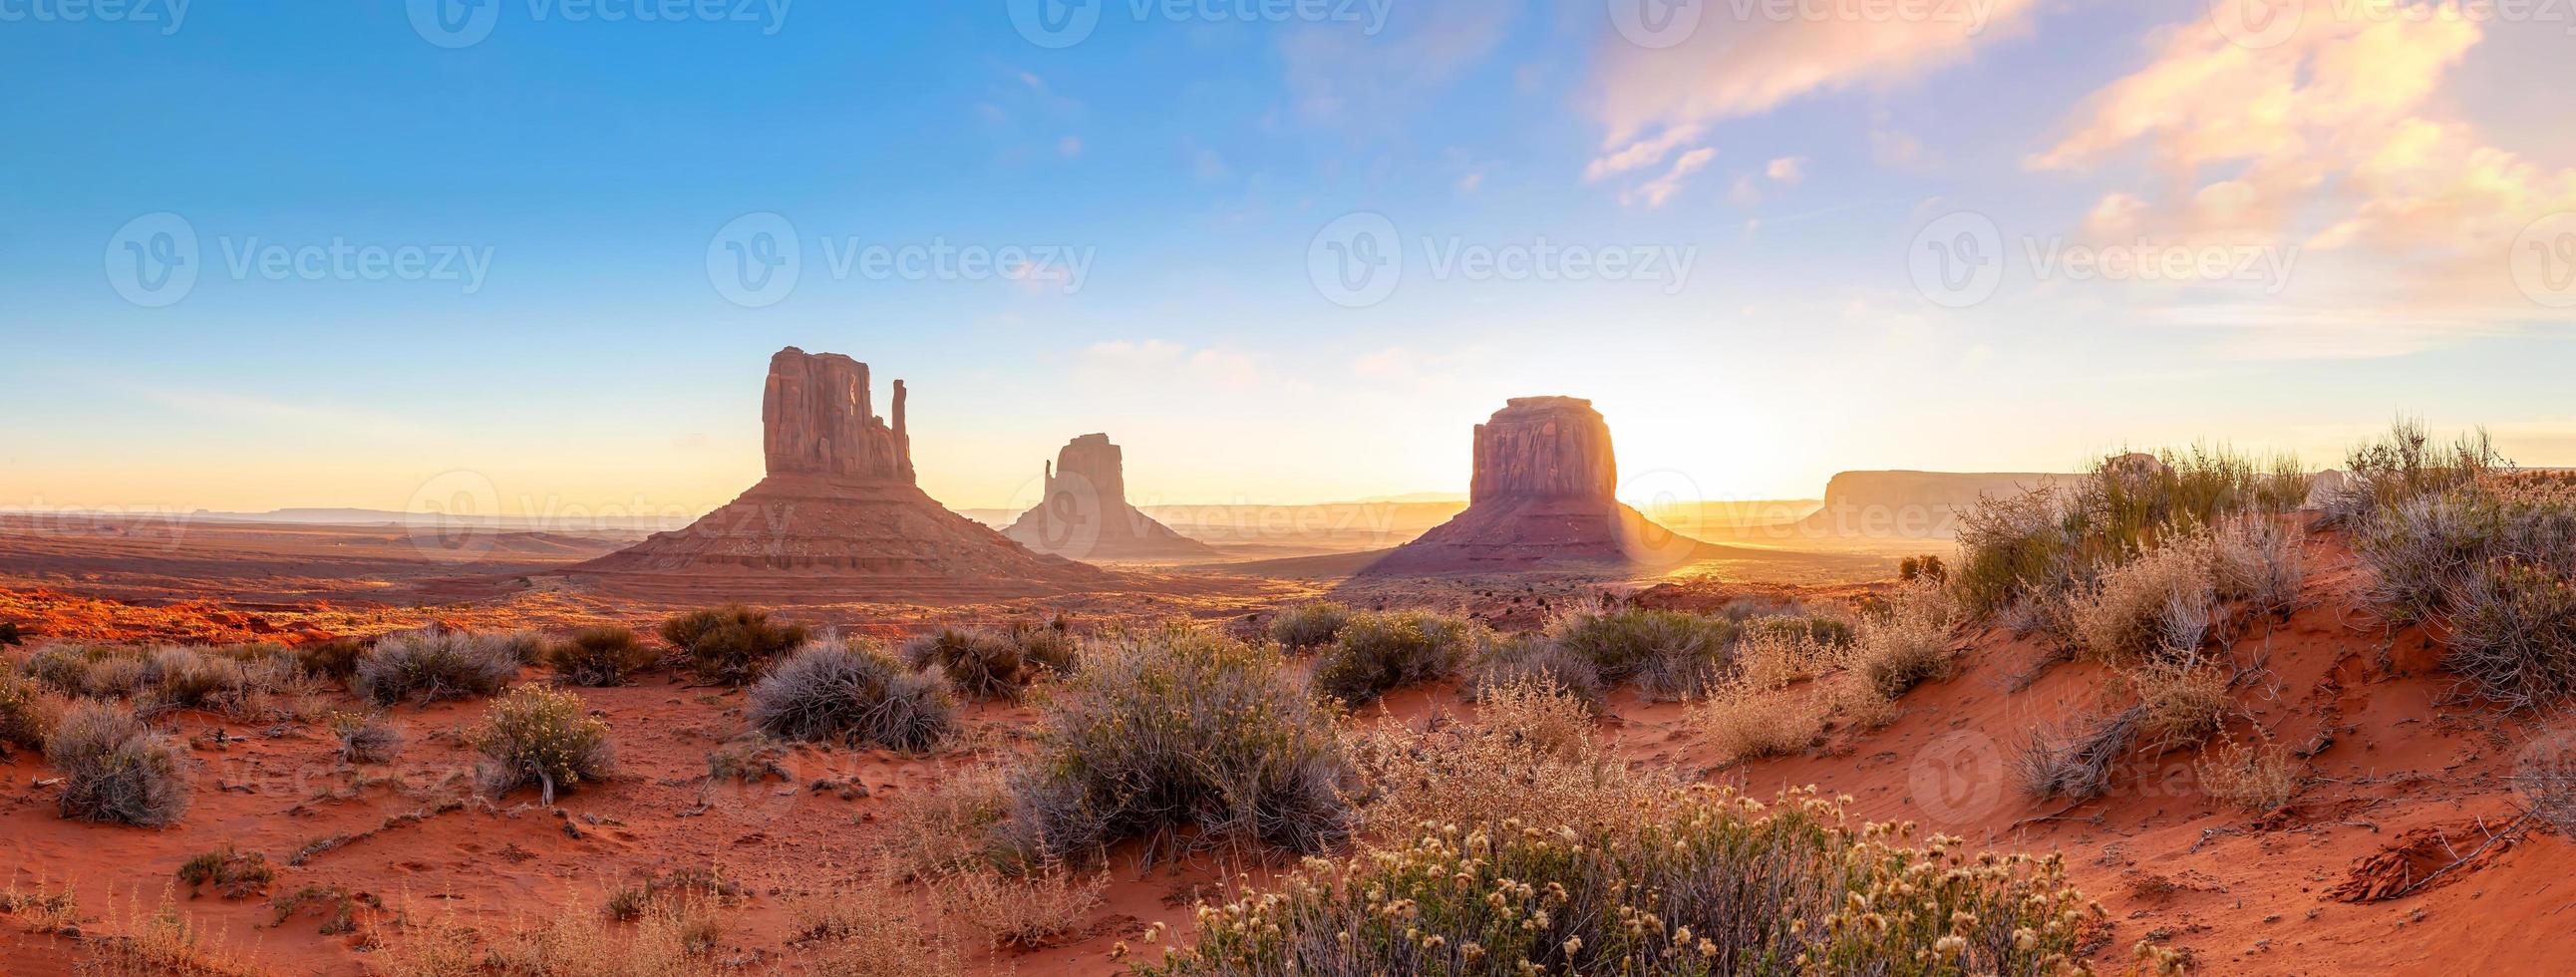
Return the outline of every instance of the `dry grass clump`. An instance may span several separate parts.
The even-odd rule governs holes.
[[[1738,625],[1722,618],[1639,608],[1581,610],[1557,620],[1549,630],[1550,638],[1570,651],[1591,661],[1605,682],[1636,681],[1647,698],[1661,700],[1685,699],[1701,694],[1724,678]]]
[[[805,644],[811,635],[805,626],[770,620],[768,612],[737,604],[692,611],[671,617],[659,626],[659,634],[682,655],[700,680],[732,686],[744,685],[757,678],[772,660]]]
[[[2576,839],[2576,733],[2560,732],[2543,736],[2527,745],[2520,758],[2512,783],[2524,805],[2533,815],[2555,827],[2564,838]]]
[[[953,773],[932,790],[902,793],[892,802],[884,819],[889,829],[879,837],[879,852],[899,879],[906,881],[1007,864],[1011,860],[999,832],[1010,811],[1011,797],[1002,767],[988,763],[979,763]]]
[[[1333,719],[1284,668],[1279,652],[1176,626],[1159,630],[1115,634],[1095,641],[1082,672],[1054,691],[1046,702],[1038,750],[1010,773],[1012,828],[1019,849],[1061,857],[1083,856],[1123,839],[1188,830],[1209,841],[1251,840],[1296,852],[1315,852],[1347,833],[1347,807],[1336,789],[1347,767],[1334,733]]]
[[[354,764],[381,764],[390,762],[399,753],[402,743],[400,731],[393,726],[379,713],[334,712],[325,720],[338,744],[337,755],[342,762]]]
[[[2347,477],[2339,488],[2322,494],[2318,507],[2326,524],[2361,530],[2382,519],[2397,506],[2471,485],[2496,472],[2512,468],[2483,429],[2466,433],[2445,444],[2434,443],[2421,418],[2400,417],[2378,438],[2354,447],[2347,455]]]
[[[793,933],[788,944],[807,954],[806,971],[821,977],[961,977],[963,969],[958,946],[942,932],[922,923],[910,906],[883,888],[858,888],[834,892],[793,906]]]
[[[519,687],[490,705],[483,721],[467,738],[483,759],[477,770],[478,788],[488,796],[499,797],[524,787],[539,787],[541,804],[551,806],[558,791],[573,791],[585,781],[606,778],[614,764],[607,723],[588,716],[579,696],[532,684]]]
[[[2566,576],[2538,565],[2497,559],[2469,574],[2448,599],[2449,644],[2443,665],[2464,678],[2484,697],[2512,708],[2529,708],[2576,694],[2576,585]]]
[[[2119,761],[2136,745],[2144,709],[2133,707],[2110,715],[2083,717],[2058,727],[2037,729],[2015,763],[2024,786],[2034,798],[2063,797],[2078,804],[2106,794]]]
[[[1836,805],[1795,794],[1766,807],[1718,790],[1674,792],[1639,815],[1599,827],[1556,830],[1548,822],[1446,823],[1424,831],[1409,846],[1332,863],[1316,860],[1269,892],[1199,909],[1197,943],[1139,971],[1163,976],[1291,972],[1322,975],[1574,973],[1669,975],[1764,972],[2052,975],[2079,967],[2084,946],[2102,927],[2101,914],[2065,881],[2060,860],[1970,853],[1937,836],[1917,848],[1885,826],[1848,827]]]
[[[2052,602],[2106,570],[2131,561],[2173,537],[2190,535],[2237,514],[2277,515],[2294,510],[2306,500],[2309,479],[2295,457],[2252,458],[2221,447],[2195,446],[2187,452],[2163,451],[2149,460],[2133,455],[2109,456],[2094,463],[2083,477],[2070,483],[2038,486],[2012,497],[1987,497],[1960,516],[1958,565],[1945,575],[1971,614],[1995,614],[2024,601]]]
[[[563,640],[547,646],[545,659],[562,680],[576,685],[596,687],[609,687],[627,684],[632,675],[649,667],[659,658],[659,653],[642,643],[633,631],[624,627],[600,626],[582,628]]]
[[[129,707],[113,702],[81,701],[64,712],[45,744],[46,759],[65,779],[57,805],[64,818],[157,827],[175,823],[190,806],[193,777],[181,748],[168,737],[154,732]]]
[[[1714,691],[1695,717],[1704,738],[1710,743],[1720,764],[1767,756],[1785,755],[1808,748],[1821,736],[1826,718],[1825,704],[1812,696],[1740,681],[1722,685]]]
[[[1267,625],[1267,633],[1270,639],[1292,650],[1303,650],[1331,643],[1354,613],[1350,607],[1327,600],[1290,605],[1277,611]]]
[[[76,972],[93,977],[259,977],[270,972],[221,946],[222,936],[204,931],[195,921],[179,911],[174,896],[166,889],[155,907],[146,911],[138,899],[129,899],[122,916],[113,926],[121,934],[84,941],[85,954]]]
[[[2197,746],[2216,734],[2236,709],[2230,690],[2230,676],[2215,668],[2199,666],[2191,661],[2152,661],[2122,671],[2116,674],[2115,683],[2136,699],[2140,711],[2139,734],[2142,744],[2158,751]]]
[[[2268,742],[2246,743],[2231,742],[2208,753],[2195,766],[2204,793],[2248,814],[2262,815],[2287,806],[2294,800],[2301,786],[2301,774],[2288,748]]]
[[[656,898],[627,924],[613,924],[602,914],[571,905],[538,921],[519,919],[487,944],[477,960],[463,936],[445,937],[456,946],[443,953],[422,954],[418,947],[396,956],[429,962],[428,966],[394,966],[390,972],[425,977],[472,974],[496,974],[520,977],[703,977],[733,972],[715,953],[724,936],[721,901],[694,891]],[[425,938],[439,940],[435,931]]]
[[[369,646],[368,642],[355,638],[341,637],[303,644],[292,649],[291,654],[309,677],[346,684],[353,679],[358,662]]]
[[[469,698],[497,694],[518,674],[523,664],[516,638],[475,634],[451,629],[434,628],[384,635],[358,659],[350,687],[359,697],[379,705],[391,705],[407,700],[422,705],[443,700]]]
[[[34,681],[11,674],[0,673],[0,757],[4,757],[13,749],[41,750],[62,708],[61,702]]]
[[[37,875],[32,886],[22,886],[20,873],[13,867],[7,887],[0,889],[0,915],[16,916],[27,932],[39,934],[58,933],[78,926],[81,916],[77,894],[72,884],[67,881],[57,888],[46,876]]]
[[[20,666],[21,673],[66,695],[129,700],[138,712],[147,716],[179,709],[204,709],[245,721],[302,718],[310,714],[322,691],[288,650],[264,645],[217,647],[159,646],[145,647],[53,645],[40,650]]]
[[[911,672],[876,645],[867,641],[824,638],[807,644],[760,679],[749,692],[747,714],[754,730],[783,740],[883,746],[895,750],[920,751],[932,748],[956,730],[955,706],[936,675]]]
[[[1100,903],[1109,879],[1108,874],[1086,875],[1058,866],[1048,866],[1013,876],[987,869],[967,869],[940,875],[933,886],[946,912],[988,933],[995,948],[1037,949],[1050,946],[1080,929]]]
[[[1582,826],[1636,817],[1637,805],[1669,791],[1678,783],[1669,774],[1633,772],[1594,734],[1581,701],[1543,686],[1498,689],[1470,721],[1436,714],[1418,726],[1388,723],[1351,733],[1348,749],[1357,773],[1351,795],[1358,804],[1360,835],[1370,841],[1400,843],[1425,823],[1497,822],[1512,818]]]
[[[1362,612],[1351,616],[1316,659],[1312,680],[1317,690],[1353,706],[1370,702],[1392,689],[1440,677],[1453,672],[1465,655],[1475,628],[1464,619],[1421,611]]]
[[[1846,654],[1842,649],[1817,642],[1806,630],[1746,630],[1737,647],[1735,657],[1739,681],[1756,689],[1777,689],[1815,677],[1841,661]]]
[[[1846,662],[1882,698],[1895,699],[1923,681],[1947,678],[1954,665],[1949,646],[1956,610],[1948,591],[1934,583],[1919,580],[1891,591],[1884,606],[1863,617],[1855,632]]]
[[[2066,599],[2065,621],[2069,637],[2080,651],[2105,663],[2120,664],[2144,658],[2178,659],[2192,657],[2206,642],[2238,633],[2241,623],[2230,613],[2233,608],[2280,615],[2295,607],[2304,577],[2300,534],[2269,517],[2227,518],[2209,529],[2175,536],[2126,563],[2106,570],[2089,585],[2078,586]]]
[[[1542,635],[1503,635],[1480,629],[1471,637],[1471,650],[1467,652],[1461,693],[1472,700],[1485,700],[1493,691],[1527,685],[1551,687],[1597,710],[1604,697],[1603,679],[1591,660]]]
[[[1764,639],[1798,641],[1829,648],[1849,647],[1856,637],[1853,622],[1840,617],[1820,614],[1782,613],[1752,616],[1739,620],[1743,640]]]
[[[226,844],[193,857],[176,872],[177,881],[188,888],[190,897],[194,898],[204,889],[210,887],[223,899],[236,900],[256,895],[265,890],[275,877],[263,854],[238,852],[232,845]]]
[[[1031,627],[1023,625],[1006,632],[982,628],[942,628],[903,643],[900,656],[914,670],[937,668],[958,693],[977,700],[1016,699],[1025,688],[1046,676],[1072,672],[1078,665],[1079,653],[1067,633],[1054,627]]]

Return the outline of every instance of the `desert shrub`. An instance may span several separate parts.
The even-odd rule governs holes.
[[[0,647],[14,647],[24,643],[25,635],[20,625],[15,622],[0,622]]]
[[[1425,823],[1499,822],[1510,819],[1582,826],[1634,817],[1638,805],[1679,786],[1669,771],[1632,771],[1592,729],[1582,702],[1549,687],[1527,685],[1495,689],[1471,720],[1459,721],[1437,713],[1419,724],[1381,723],[1355,732],[1349,740],[1358,833],[1367,841],[1401,843]]]
[[[1331,643],[1354,613],[1350,607],[1334,602],[1318,601],[1292,605],[1279,609],[1268,623],[1267,630],[1269,638],[1292,650],[1302,650]]]
[[[11,748],[40,750],[53,727],[61,707],[59,702],[34,680],[0,672],[0,756],[5,756]]]
[[[2213,583],[2221,598],[2244,601],[2254,611],[2284,615],[2298,605],[2305,574],[2302,552],[2303,533],[2274,518],[2248,517],[2222,521],[2210,534]]]
[[[751,784],[773,779],[783,782],[793,782],[795,774],[784,764],[790,754],[787,747],[763,734],[756,733],[723,744],[706,756],[708,775],[711,780]]]
[[[1722,678],[1738,626],[1727,620],[1672,611],[1628,608],[1575,613],[1554,623],[1549,636],[1568,650],[1593,662],[1605,682],[1637,681],[1648,698],[1680,700],[1703,692]]]
[[[1419,611],[1367,612],[1352,615],[1316,660],[1312,681],[1318,691],[1353,705],[1369,703],[1388,690],[1444,676],[1454,670],[1465,654],[1474,628],[1463,619]]]
[[[687,612],[666,620],[659,628],[660,635],[681,653],[701,680],[729,685],[749,684],[774,659],[805,644],[811,635],[805,626],[772,621],[767,612],[737,604]]]
[[[1813,678],[1845,657],[1845,650],[1818,643],[1807,631],[1800,629],[1759,629],[1747,631],[1738,643],[1735,654],[1737,680],[1758,690],[1783,688],[1795,682]]]
[[[433,628],[384,635],[358,659],[350,689],[361,698],[379,705],[390,705],[407,700],[423,705],[438,701],[491,695],[502,690],[522,669],[517,650],[507,641],[455,630]]]
[[[2144,744],[2158,750],[2199,745],[2217,733],[2236,708],[2229,690],[2230,676],[2222,671],[2184,661],[2155,661],[2124,669],[2117,674],[2115,683],[2137,700],[2140,710],[2139,737]]]
[[[1111,635],[1096,642],[1082,672],[1048,697],[1037,751],[1009,774],[1015,842],[1021,850],[1067,857],[1083,855],[1122,839],[1189,829],[1210,840],[1252,840],[1298,852],[1317,851],[1346,833],[1347,809],[1335,787],[1347,769],[1328,714],[1284,669],[1281,654],[1214,635],[1176,627]]]
[[[2014,763],[2025,789],[2036,798],[2062,797],[2078,803],[2093,799],[2107,792],[2119,761],[2136,745],[2144,709],[2134,707],[2113,714],[2078,718],[2062,725],[2037,729]]]
[[[380,764],[390,762],[399,752],[402,740],[400,732],[380,714],[333,712],[326,721],[338,745],[337,756],[343,762],[355,764]]]
[[[584,781],[605,778],[614,764],[607,723],[588,716],[580,696],[535,685],[523,685],[491,703],[481,724],[467,738],[482,758],[477,770],[478,788],[488,796],[499,797],[524,787],[539,787],[541,803],[551,807],[557,792],[577,789]]]
[[[1906,556],[1900,560],[1899,577],[1900,581],[1911,581],[1919,579],[1929,579],[1937,583],[1946,581],[1947,570],[1943,560],[1937,555]]]
[[[2306,501],[2308,477],[2295,457],[2254,458],[2221,447],[2195,446],[2186,452],[2112,456],[2096,461],[2082,477],[2070,483],[2039,486],[2010,497],[1986,497],[1962,515],[1958,532],[1959,564],[1948,576],[1969,612],[1992,614],[2024,600],[2050,601],[2108,569],[2136,559],[2171,538],[2195,534],[2238,514],[2277,515],[2295,510]]]
[[[76,973],[101,977],[142,977],[261,977],[274,971],[243,958],[227,945],[220,932],[209,933],[197,921],[180,910],[172,892],[166,887],[156,905],[147,908],[138,895],[128,898],[122,911],[112,910],[103,927],[119,935],[88,938]]]
[[[1963,601],[1975,612],[1995,613],[2025,600],[2042,599],[2072,584],[2077,574],[2074,538],[2067,525],[2065,492],[2053,486],[2040,486],[2007,496],[1984,496],[1974,505],[1959,513],[1955,537],[1959,566],[1950,577]]]
[[[368,648],[368,643],[360,639],[341,637],[300,645],[294,648],[291,653],[308,676],[347,683],[355,676],[358,662]]]
[[[1599,669],[1590,660],[1541,635],[1501,635],[1479,629],[1471,639],[1461,692],[1472,700],[1484,700],[1495,690],[1533,684],[1557,690],[1597,710],[1605,696]]]
[[[1085,875],[1057,866],[1009,876],[989,869],[966,869],[940,876],[933,885],[941,905],[951,915],[987,932],[994,946],[1032,949],[1052,946],[1079,929],[1098,905],[1109,880],[1107,874]]]
[[[880,852],[899,877],[907,881],[975,869],[1001,866],[1011,863],[998,832],[1010,809],[1010,795],[1003,769],[993,764],[978,764],[952,775],[930,790],[902,793],[891,803],[885,819],[889,829],[880,837]]]
[[[2167,545],[2103,574],[2099,580],[2069,595],[2067,619],[2075,646],[2088,656],[2105,663],[2120,664],[2147,659],[2180,659],[2194,656],[2207,638],[2217,599],[2209,547],[2196,540],[2181,540]]]
[[[1841,618],[1818,614],[1776,614],[1750,617],[1739,623],[1743,639],[1765,638],[1800,639],[1824,647],[1848,647],[1854,642],[1855,631],[1851,622]]]
[[[2576,693],[2576,587],[2566,578],[2540,567],[2498,560],[2469,575],[2451,597],[2449,642],[2442,664],[2465,679],[2482,697],[2511,707],[2528,708]]]
[[[1915,847],[1885,826],[1848,827],[1834,804],[1797,794],[1765,807],[1718,790],[1675,792],[1621,822],[1559,831],[1547,822],[1447,825],[1422,832],[1411,845],[1310,866],[1269,891],[1199,910],[1197,943],[1139,971],[1158,975],[1447,973],[1452,974],[1585,973],[1663,975],[1782,972],[2055,974],[2075,968],[2103,921],[2066,882],[2059,859],[1971,854],[1946,837]]]
[[[1881,693],[1875,684],[1863,676],[1845,673],[1824,684],[1823,703],[1829,716],[1843,720],[1849,727],[1866,730],[1881,728],[1890,724],[1901,714],[1894,699]]]
[[[130,708],[118,703],[84,701],[66,710],[45,743],[46,760],[65,778],[57,806],[65,818],[156,827],[175,823],[190,805],[193,777],[180,747],[169,738],[152,731]]]
[[[2543,735],[2525,746],[2518,761],[2513,785],[2523,805],[2534,816],[2552,825],[2566,838],[2576,838],[2576,733],[2562,731]]]
[[[1921,682],[1948,677],[1954,664],[1948,646],[1956,611],[1947,592],[1937,585],[1919,581],[1893,590],[1885,606],[1864,617],[1854,630],[1854,641],[1848,652],[1849,665],[1883,698],[1895,699]]]
[[[606,915],[570,905],[532,918],[520,918],[485,942],[480,953],[463,952],[471,943],[467,936],[452,936],[458,950],[446,951],[462,964],[452,971],[435,966],[392,966],[391,972],[432,977],[452,973],[495,974],[517,977],[707,977],[734,972],[714,952],[722,940],[724,906],[718,901],[691,894],[673,894],[642,908],[628,925],[612,926]],[[392,955],[408,960],[423,957],[425,947],[398,945]],[[444,937],[432,931],[413,939]]]
[[[783,740],[877,745],[906,752],[932,749],[956,729],[955,706],[936,676],[912,672],[872,643],[828,638],[811,642],[769,671],[749,692],[747,714],[754,729]]]
[[[806,971],[821,977],[961,977],[963,970],[957,945],[941,929],[924,924],[909,900],[883,887],[859,887],[829,892],[810,900],[791,904],[791,946],[807,951]]]
[[[2196,770],[2204,793],[2248,814],[2263,815],[2288,805],[2300,789],[2300,774],[2288,749],[2273,743],[2231,743],[2212,750],[2197,763]]]
[[[1714,750],[1717,763],[1794,753],[1812,745],[1822,733],[1826,716],[1823,702],[1801,692],[1756,686],[1746,682],[1732,682],[1719,686],[1698,710],[1695,718],[1701,733]]]
[[[909,640],[900,648],[904,661],[914,669],[938,668],[954,690],[978,700],[1016,698],[1026,687],[1047,675],[1071,672],[1077,666],[1078,652],[1067,634],[1051,627],[1021,627],[1005,632],[979,628],[944,628]]]
[[[626,684],[632,674],[651,666],[659,656],[653,649],[642,644],[632,630],[623,627],[602,626],[582,628],[546,650],[546,661],[563,680],[582,686],[606,687]]]
[[[191,858],[176,873],[177,882],[187,887],[192,898],[210,886],[223,899],[242,899],[259,893],[272,882],[274,875],[264,856],[256,852],[245,854],[226,844]]]
[[[2490,473],[2512,467],[2501,455],[2483,429],[2464,434],[2446,444],[2435,444],[2421,419],[2401,417],[2380,437],[2352,448],[2347,457],[2347,476],[2339,489],[2325,493],[2318,506],[2325,524],[2350,528],[2365,528],[2402,503],[2441,494],[2477,482]]]

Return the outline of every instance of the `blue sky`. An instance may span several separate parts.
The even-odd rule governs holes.
[[[1015,28],[1012,1],[747,5],[748,19],[638,21],[636,4],[493,0],[473,43],[419,29],[402,0],[317,4],[147,3],[157,21],[65,19],[57,6],[0,0],[0,126],[0,332],[13,370],[0,399],[0,507],[403,507],[450,472],[472,472],[513,508],[711,508],[758,476],[757,377],[778,346],[846,352],[909,384],[923,485],[959,508],[1026,502],[1040,462],[1074,434],[1105,430],[1124,445],[1139,502],[1292,502],[1465,488],[1469,428],[1509,396],[1559,392],[1596,399],[1638,484],[1721,499],[1813,496],[1841,468],[2064,469],[2103,449],[2212,438],[2324,460],[2399,410],[2451,427],[2484,422],[2526,464],[2576,464],[2576,413],[2559,394],[2576,359],[2546,246],[2576,229],[2576,137],[2532,95],[2576,81],[2566,23],[2480,21],[2450,8],[2373,20],[2315,5],[2293,33],[2258,37],[2201,4],[1932,0],[1921,19],[1886,21],[1831,4],[1766,15],[1761,0],[1707,0],[1688,33],[1632,38],[1619,4],[1398,0],[1317,7],[1110,2],[1079,42],[1051,48]],[[1380,217],[1404,263],[1384,295],[1336,295],[1315,262],[1350,213]],[[719,285],[745,214],[783,220],[802,265],[793,287],[734,302]],[[1031,262],[913,279],[834,270],[841,251],[925,255],[944,247]],[[197,240],[194,285],[136,296],[130,261],[174,220]],[[2107,281],[2066,272],[2066,254],[2230,259],[2186,282]],[[1609,281],[1559,256],[1480,274],[1473,255],[1540,256],[1550,247],[1665,258],[1657,278]],[[1992,283],[1926,287],[1923,264],[1960,229],[2002,258]],[[329,263],[334,241],[422,262],[411,276]]]

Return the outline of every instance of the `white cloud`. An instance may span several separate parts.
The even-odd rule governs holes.
[[[1803,180],[1805,160],[1803,157],[1782,157],[1773,159],[1767,166],[1765,172],[1769,179],[1785,185],[1795,185]]]
[[[1685,153],[1676,159],[1672,167],[1661,176],[1622,194],[1620,199],[1623,205],[1641,204],[1649,208],[1660,207],[1680,191],[1691,175],[1705,168],[1716,157],[1716,149],[1700,148]]]

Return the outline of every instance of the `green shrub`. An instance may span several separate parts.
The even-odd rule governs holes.
[[[154,732],[124,704],[86,700],[72,706],[61,716],[45,745],[46,759],[65,778],[58,804],[62,817],[154,827],[175,823],[190,805],[193,776],[179,747],[167,737]]]
[[[1582,702],[1588,708],[1597,710],[1605,695],[1599,668],[1589,659],[1542,635],[1499,635],[1483,630],[1474,635],[1461,691],[1470,699],[1481,701],[1498,690],[1526,687],[1547,688]]]
[[[631,675],[650,666],[659,656],[653,649],[642,644],[632,630],[622,627],[601,626],[583,628],[547,649],[547,662],[564,681],[583,686],[606,687],[626,684]]]
[[[1291,605],[1278,610],[1268,623],[1267,632],[1271,639],[1292,650],[1302,650],[1330,643],[1353,616],[1353,611],[1345,605],[1326,601],[1318,601]]]
[[[1336,787],[1348,769],[1329,716],[1284,669],[1281,654],[1211,634],[1177,628],[1114,635],[1096,642],[1082,672],[1048,696],[1038,750],[1009,774],[1015,838],[1020,849],[1044,858],[1086,855],[1121,840],[1190,830],[1205,840],[1252,840],[1297,852],[1314,853],[1348,833],[1348,810]]]
[[[1317,690],[1353,706],[1370,702],[1391,689],[1444,676],[1457,668],[1475,628],[1462,619],[1417,611],[1398,612],[1369,612],[1352,615],[1317,659],[1312,677]]]
[[[805,626],[771,621],[768,612],[737,604],[688,612],[664,621],[658,632],[670,644],[680,651],[700,680],[736,686],[750,683],[774,659],[805,644],[810,634]]]
[[[192,898],[202,889],[212,887],[223,899],[242,899],[259,893],[273,881],[274,872],[261,853],[239,853],[228,843],[216,849],[194,856],[176,872],[178,883],[187,887]]]
[[[784,740],[878,745],[904,751],[928,750],[956,729],[955,707],[936,677],[910,671],[871,643],[828,639],[813,641],[776,666],[749,691],[747,711],[752,727],[761,733]]]
[[[1783,640],[1805,639],[1823,647],[1849,647],[1855,638],[1852,623],[1840,618],[1822,615],[1779,614],[1751,617],[1739,623],[1745,637],[1762,636]]]
[[[60,703],[33,680],[0,672],[0,755],[5,755],[11,748],[41,750],[61,710]]]
[[[367,650],[369,644],[362,639],[341,637],[301,645],[294,648],[292,654],[307,675],[319,679],[324,679],[346,683],[354,677],[359,660]]]
[[[580,696],[533,684],[520,686],[489,705],[484,720],[467,738],[483,758],[478,770],[478,786],[485,795],[497,798],[524,787],[539,787],[541,804],[552,806],[556,792],[576,789],[582,782],[607,777],[614,763],[607,723],[588,716]]]
[[[943,628],[907,641],[900,650],[904,661],[915,670],[937,667],[954,689],[971,698],[983,700],[1016,698],[1022,690],[1045,675],[1070,672],[1077,666],[1078,654],[1069,637],[1053,627],[1018,628],[1006,633],[982,628]]]
[[[2066,881],[2058,857],[1972,855],[1944,837],[1917,847],[1883,826],[1847,827],[1833,804],[1794,795],[1766,808],[1720,792],[1693,791],[1613,823],[1560,831],[1545,823],[1462,824],[1426,831],[1412,846],[1306,869],[1269,892],[1199,909],[1197,943],[1139,970],[1154,975],[1310,974],[1314,975],[1582,973],[1648,975],[1807,973],[2052,975],[2076,969],[2104,923]]]
[[[408,700],[424,705],[437,701],[491,695],[501,691],[519,672],[522,664],[513,641],[446,629],[435,628],[384,635],[358,659],[350,689],[361,698],[382,706]]]
[[[2307,497],[2309,478],[2294,455],[2257,459],[2219,447],[2195,446],[2187,452],[2110,456],[2095,462],[2083,476],[2070,483],[2038,486],[2009,497],[1986,497],[1959,517],[1958,564],[1947,576],[1970,613],[1992,614],[2024,600],[2051,601],[2108,569],[2133,560],[2169,538],[2200,532],[2235,514],[2284,514],[2299,507]]]
[[[1724,619],[1663,610],[1626,608],[1577,614],[1558,621],[1550,631],[1551,638],[1571,652],[1593,662],[1603,680],[1610,682],[1635,681],[1650,699],[1680,699],[1702,694],[1724,678],[1738,626]]]

